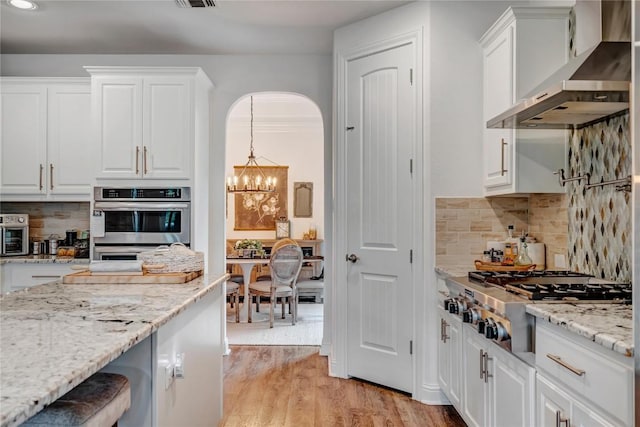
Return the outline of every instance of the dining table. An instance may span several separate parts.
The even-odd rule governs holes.
[[[247,303],[249,300],[249,284],[251,280],[251,274],[252,270],[255,265],[268,265],[270,261],[270,258],[252,257],[242,258],[244,257],[234,257],[228,256],[226,259],[227,264],[235,265],[239,265],[242,270],[243,275],[244,291],[243,295],[247,310],[242,310],[240,313],[240,322],[247,322],[248,318],[249,310],[251,310],[251,304]],[[320,262],[325,258],[321,256],[307,256],[303,258],[303,264],[313,262]],[[252,322],[268,320],[269,316],[262,313],[254,313],[252,317]]]

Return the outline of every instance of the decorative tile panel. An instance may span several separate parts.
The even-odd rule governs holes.
[[[567,183],[569,226],[568,257],[570,269],[591,274],[604,279],[620,281],[631,281],[631,192],[616,191],[615,185],[607,185],[586,190],[584,180]],[[631,174],[631,154],[629,114],[609,119],[586,128],[571,131],[571,139],[569,153],[569,171],[567,177],[589,173],[591,183],[613,180],[623,178]]]

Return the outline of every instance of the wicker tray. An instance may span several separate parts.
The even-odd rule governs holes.
[[[138,260],[142,260],[146,264],[163,265],[163,268],[148,268],[149,273],[173,273],[182,272],[186,273],[200,271],[204,270],[204,254],[201,252],[196,252],[191,250],[181,243],[175,243],[170,246],[160,246],[153,250],[144,252],[140,252],[137,256]]]
[[[535,270],[536,264],[521,265],[503,265],[499,263],[486,262],[479,260],[474,260],[476,270],[504,272],[509,271],[530,271]]]

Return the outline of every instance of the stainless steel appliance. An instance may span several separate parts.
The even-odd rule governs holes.
[[[606,0],[600,1],[578,0],[575,5],[575,36],[573,43],[581,54],[567,62],[563,67],[548,78],[523,99],[518,101],[514,106],[487,122],[487,128],[513,128],[536,129],[580,128],[613,116],[626,113],[629,108],[629,93],[631,74],[631,2],[627,0]]]
[[[533,352],[533,318],[525,313],[526,303],[549,302],[614,302],[631,303],[632,288],[630,284],[619,284],[595,280],[592,276],[580,273],[559,271],[505,272],[472,271],[465,277],[449,277],[446,282],[450,297],[443,301],[444,309],[461,316],[463,322],[473,324],[479,333],[492,340],[507,350],[518,353]]]
[[[190,242],[191,222],[191,200],[189,187],[153,188],[154,187],[133,188],[95,187],[94,192],[94,213],[92,219],[92,229],[94,247],[93,258],[98,260],[135,259],[138,253],[157,246],[179,242],[188,246]]]
[[[1,256],[10,256],[27,255],[29,252],[29,214],[0,214],[0,242],[1,240],[0,253]]]

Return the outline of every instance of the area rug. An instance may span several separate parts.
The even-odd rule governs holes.
[[[284,320],[280,318],[280,307],[277,307],[273,328],[269,328],[269,321],[250,323],[234,323],[234,318],[230,310],[228,311],[227,334],[229,345],[309,345],[320,346],[322,342],[323,326],[323,304],[313,304],[300,303],[298,307],[298,320],[295,326],[291,324],[291,319],[288,314]],[[261,313],[269,313],[269,304],[261,304]]]

